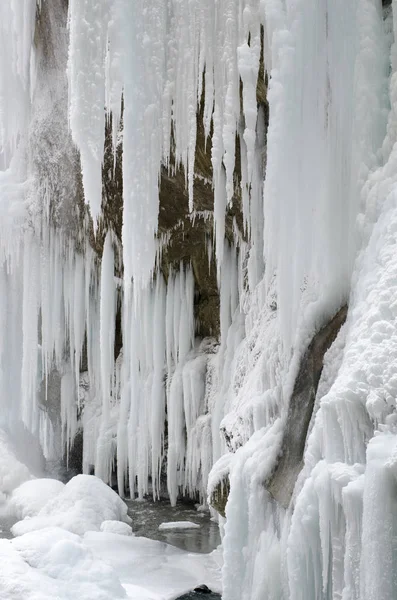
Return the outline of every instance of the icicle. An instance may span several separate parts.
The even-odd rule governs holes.
[[[396,484],[396,433],[386,432],[373,438],[368,446],[367,457],[368,464],[364,482],[363,511],[362,554],[360,569],[361,579],[360,600],[371,600],[377,597],[391,600],[397,595],[397,582],[395,570],[397,515],[397,505],[395,496]]]
[[[107,44],[107,27],[109,19],[109,0],[94,3],[71,0],[69,9],[70,43],[68,68],[70,95],[70,123],[73,139],[80,151],[81,157],[83,181],[86,200],[90,207],[95,227],[101,210],[102,194],[102,167],[105,133],[105,59]]]
[[[151,425],[150,429],[152,444],[152,464],[151,468],[153,492],[153,499],[160,498],[160,483],[162,459],[164,428],[165,408],[164,373],[165,357],[165,307],[166,293],[164,283],[162,277],[158,274],[156,282],[153,312],[152,330],[153,340],[153,372],[151,402]]]
[[[100,346],[101,384],[103,415],[103,420],[106,426],[109,418],[110,404],[110,400],[113,390],[114,364],[114,345],[115,327],[116,309],[115,294],[114,271],[114,254],[112,242],[112,233],[108,232],[105,239],[102,261],[101,272],[100,303]]]
[[[193,345],[194,341],[193,294],[194,285],[192,272],[190,268],[185,271],[182,264],[174,279],[170,277],[168,284],[169,291],[167,295],[167,361],[171,364],[171,356],[175,364],[173,372],[168,374],[167,395],[168,441],[167,470],[167,485],[171,501],[175,505],[179,486],[183,484],[182,477],[178,473],[184,462],[186,449],[185,444],[185,428],[183,374],[183,366]],[[172,316],[173,326],[171,328],[171,313],[168,309],[172,299],[174,311]],[[172,349],[171,340],[173,340],[173,351]]]
[[[38,383],[37,376],[38,357],[39,353],[38,336],[39,296],[40,277],[38,251],[37,245],[34,239],[30,236],[26,236],[24,246],[23,281],[23,358],[21,383],[22,387],[22,419],[28,430],[35,431],[37,424],[37,400],[36,395]]]
[[[63,376],[61,382],[61,418],[63,439],[62,440],[62,446],[67,446],[67,458],[69,455],[69,451],[74,439],[77,428],[77,417],[76,394],[73,375],[71,371],[67,371]]]
[[[28,125],[30,98],[30,64],[35,23],[36,0],[11,0],[6,2],[2,2],[0,8],[0,71],[3,75],[0,79],[0,157],[3,153],[7,167],[16,146],[19,136],[24,136]]]
[[[82,256],[77,256],[76,259],[74,269],[74,277],[73,288],[74,292],[73,303],[73,335],[74,339],[72,347],[74,348],[74,371],[77,390],[79,386],[79,383],[81,356],[84,340],[85,327],[84,294],[85,287],[84,276],[84,260]],[[107,324],[111,327],[111,323]]]
[[[112,120],[112,131],[114,158],[116,155],[121,117],[123,82],[123,61],[122,57],[123,51],[123,41],[120,32],[123,28],[123,0],[112,0],[110,4],[110,14],[108,26],[108,51],[106,55],[105,73],[106,77],[105,90],[106,98],[105,100],[106,108]]]

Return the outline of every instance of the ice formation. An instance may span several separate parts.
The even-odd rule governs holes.
[[[189,521],[177,521],[173,522],[165,522],[160,524],[159,526],[159,530],[165,531],[170,530],[176,530],[195,529],[200,528],[200,525]]]
[[[223,542],[224,557],[223,582],[225,600],[291,599],[393,600],[397,595],[395,571],[396,539],[396,283],[397,113],[396,0],[383,8],[381,0],[141,0],[70,0],[67,14],[63,0],[1,0],[0,15],[0,442],[7,460],[0,461],[0,492],[5,496],[32,477],[25,463],[34,439],[37,445],[29,458],[55,460],[70,454],[77,431],[83,431],[83,470],[111,483],[115,471],[119,493],[159,498],[164,481],[172,504],[181,495],[199,496],[201,502],[225,477],[231,480]],[[213,219],[213,238],[205,242],[210,265],[214,248],[220,303],[220,339],[203,341],[196,336],[194,265],[187,259],[163,272],[160,257],[171,233],[159,232],[159,181],[163,169],[171,174],[182,168],[189,196],[190,222]],[[291,397],[301,360],[313,337],[344,303],[349,305],[347,321],[326,354],[299,475],[289,507],[281,507],[265,488],[279,456]],[[107,207],[102,192],[106,126],[110,129],[115,163],[120,143],[123,151],[123,212],[122,247],[114,232],[101,230],[101,211]],[[196,210],[194,188],[198,118],[211,147],[213,214]],[[12,497],[22,516],[37,505],[26,482]],[[54,500],[54,507],[68,512],[76,499],[65,487]],[[15,528],[34,530],[54,515],[40,513]],[[257,97],[258,78],[266,79],[269,119]],[[241,208],[242,224],[227,232],[226,213]],[[124,516],[105,509],[92,526]],[[115,356],[117,325],[121,320],[122,350]],[[91,238],[104,234],[103,249],[97,253]],[[79,519],[72,511],[70,529],[80,534]],[[68,536],[59,542],[65,546],[81,543]],[[92,230],[84,207],[83,194],[92,218]]]
[[[133,534],[132,530],[130,525],[124,522],[115,520],[106,520],[101,523],[100,529],[102,532],[109,533],[118,534],[116,535],[132,536]]]

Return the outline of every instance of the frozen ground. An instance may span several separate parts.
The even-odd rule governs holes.
[[[14,539],[0,539],[0,558],[2,566],[0,577],[0,599],[5,600],[70,600],[77,597],[81,600],[109,600],[121,598],[141,600],[165,600],[175,598],[204,582],[213,590],[220,591],[220,557],[217,551],[210,554],[192,554],[164,543],[132,535],[127,507],[117,494],[94,476],[79,475],[65,485],[53,480],[35,479],[28,480],[13,491],[3,505],[3,512],[10,520],[13,515],[24,518],[11,527]]]

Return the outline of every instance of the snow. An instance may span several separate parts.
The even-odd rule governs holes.
[[[13,526],[12,531],[14,535],[21,535],[48,527],[59,527],[76,534],[81,535],[90,530],[99,531],[103,521],[114,520],[129,523],[130,519],[127,515],[127,507],[118,495],[98,478],[94,476],[84,475],[78,475],[69,481],[60,492],[48,501],[35,516],[21,520]]]
[[[112,598],[125,598],[126,594],[113,568],[97,558],[84,544],[79,536],[57,528],[49,527],[37,532],[30,533],[11,541],[2,540],[1,549],[3,569],[3,574],[0,586],[2,597],[6,600],[24,597],[28,599],[43,598],[72,598],[77,596],[84,599],[96,598],[106,600],[110,594]]]
[[[120,598],[146,600],[171,600],[206,580],[212,589],[219,589],[219,568],[217,555],[194,555],[176,549],[163,543],[106,532],[87,533],[83,538],[59,528],[49,527],[39,531],[26,534],[13,540],[0,540],[0,553],[2,561],[2,576],[0,582],[0,596],[6,600],[16,600],[22,598],[29,600],[57,598],[67,600],[76,597],[86,600],[104,600]]]
[[[209,476],[207,489],[208,493],[209,503],[212,495],[215,490],[219,484],[223,485],[228,478],[230,471],[230,466],[233,461],[234,457],[233,453],[229,452],[222,455],[212,468]]]
[[[133,534],[132,530],[129,524],[114,520],[106,520],[101,523],[100,529],[102,532],[128,536],[132,536]]]
[[[98,557],[112,565],[118,574],[127,592],[127,597],[158,600],[170,600],[190,590],[204,582],[214,591],[220,591],[220,568],[222,560],[221,556],[217,550],[210,554],[191,554],[173,547],[164,543],[137,537],[123,537],[120,541],[120,536],[91,532],[84,535],[84,544],[95,552]]]
[[[160,524],[159,526],[159,530],[177,530],[192,529],[196,529],[200,528],[200,525],[189,521],[176,521],[174,522],[165,522]]]
[[[52,479],[32,479],[18,486],[12,493],[9,502],[8,510],[12,512],[19,519],[23,519],[37,515],[46,504],[56,496],[63,491],[64,485],[62,482]]]

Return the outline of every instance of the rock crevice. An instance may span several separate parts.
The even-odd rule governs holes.
[[[313,412],[317,390],[323,367],[323,361],[326,351],[330,348],[346,319],[347,311],[347,306],[343,306],[329,322],[321,330],[316,333],[301,360],[290,401],[282,442],[281,456],[270,478],[266,483],[266,487],[274,499],[285,508],[289,506],[297,478],[303,466],[303,457],[309,425]]]

